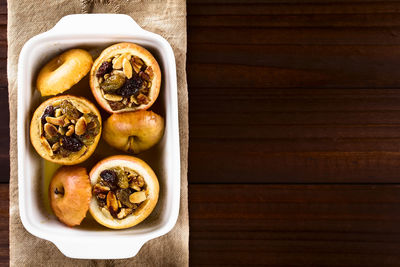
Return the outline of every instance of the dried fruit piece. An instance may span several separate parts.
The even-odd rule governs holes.
[[[129,187],[129,183],[128,178],[126,175],[119,175],[118,180],[118,186],[123,189],[125,189]]]
[[[112,63],[107,61],[104,61],[101,65],[97,71],[96,76],[99,77],[103,76],[107,73],[111,72],[112,70]]]
[[[114,189],[116,188],[118,183],[118,179],[117,175],[114,171],[110,170],[105,170],[100,173],[100,176],[107,186],[108,186],[112,189]]]
[[[142,79],[138,76],[133,76],[132,78],[127,80],[123,86],[117,91],[117,95],[118,94],[125,97],[138,94],[140,89],[141,88],[143,83]]]
[[[61,147],[69,151],[76,152],[80,151],[83,146],[82,142],[78,139],[72,136],[63,136],[61,139]]]
[[[69,101],[68,100],[64,100],[60,105],[61,108],[63,113],[64,114],[66,115],[68,119],[79,119],[81,116],[82,115],[77,108],[75,108],[73,104]]]
[[[116,191],[116,195],[119,200],[120,200],[122,204],[129,208],[135,208],[134,205],[134,204],[129,201],[129,197],[131,193],[132,192],[128,189],[119,189]]]
[[[47,120],[45,119],[48,117],[54,117],[54,107],[52,106],[47,106],[41,118],[42,123],[45,124]]]
[[[101,87],[105,92],[106,93],[112,92],[120,88],[124,85],[125,81],[125,77],[119,74],[114,74],[116,75],[112,75],[107,78],[106,77],[104,81],[101,85]]]
[[[146,193],[143,191],[139,191],[141,192],[136,192],[132,193],[129,197],[129,201],[132,203],[140,203],[146,200]]]

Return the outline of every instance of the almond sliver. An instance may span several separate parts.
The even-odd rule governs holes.
[[[123,71],[125,75],[128,79],[131,79],[132,77],[132,66],[127,58],[124,58],[123,63]]]

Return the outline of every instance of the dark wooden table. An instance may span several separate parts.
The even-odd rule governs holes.
[[[347,266],[400,266],[400,1],[324,0],[299,1],[295,0],[219,0],[188,0],[188,49],[187,66],[190,108],[189,184],[190,240],[190,265]],[[8,147],[6,57],[6,1],[2,0],[0,6],[0,119],[0,176],[3,183],[0,189],[0,263],[8,263]]]

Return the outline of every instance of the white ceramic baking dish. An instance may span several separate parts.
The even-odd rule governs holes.
[[[20,217],[25,228],[33,235],[51,241],[68,257],[92,259],[112,259],[134,257],[145,242],[165,234],[171,230],[175,224],[178,216],[180,196],[180,160],[177,91],[176,68],[173,51],[168,42],[159,35],[146,31],[139,27],[132,18],[126,15],[108,14],[86,14],[84,15],[71,15],[63,18],[50,30],[34,37],[25,44],[20,54],[18,68],[18,176]],[[123,41],[134,42],[147,48],[157,59],[161,67],[163,80],[160,95],[153,107],[166,118],[165,135],[159,144],[148,152],[138,155],[152,166],[158,177],[160,184],[160,195],[158,203],[152,214],[140,224],[130,229],[120,230],[112,230],[101,226],[89,218],[85,219],[81,226],[73,228],[68,227],[59,222],[49,208],[47,197],[47,188],[49,179],[56,168],[40,158],[30,144],[29,133],[30,120],[33,112],[42,100],[34,85],[38,69],[53,56],[72,47],[83,47],[98,55],[101,50],[110,45]],[[109,155],[121,153],[116,151],[106,151],[105,144],[100,144],[91,158],[97,160]],[[85,94],[90,95],[88,81],[80,81],[80,90],[85,90]],[[89,168],[94,164],[93,160],[85,165]],[[67,93],[74,94],[73,90]]]

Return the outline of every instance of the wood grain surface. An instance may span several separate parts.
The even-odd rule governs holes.
[[[190,129],[189,164],[190,265],[229,266],[400,266],[400,6],[400,1],[358,0],[282,0],[187,0],[188,41],[187,70],[189,89],[189,115]],[[3,122],[0,127],[0,181],[7,183],[9,175],[8,143],[9,139],[8,124],[6,65],[6,31],[7,15],[6,0],[0,0],[0,116]],[[0,190],[0,251],[0,265],[8,264],[8,184],[2,184]]]

